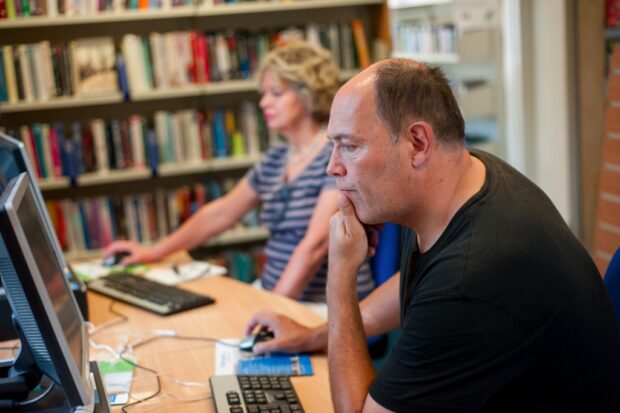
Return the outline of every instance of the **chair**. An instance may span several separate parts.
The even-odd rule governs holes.
[[[400,261],[400,234],[401,230],[400,226],[392,223],[386,223],[379,236],[379,244],[375,256],[371,258],[370,263],[377,288],[386,281],[399,269]],[[368,345],[371,358],[376,359],[383,357],[390,346],[389,341],[389,336],[387,334],[380,336],[368,337]]]
[[[604,279],[604,283],[608,292],[618,327],[620,332],[620,248],[618,248],[613,255],[605,273]]]

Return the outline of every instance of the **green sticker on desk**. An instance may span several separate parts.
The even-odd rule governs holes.
[[[117,405],[126,404],[129,400],[129,394],[133,377],[133,372],[135,369],[135,365],[125,360],[119,360],[115,362],[101,361],[98,364],[103,380],[104,385],[108,396],[108,400],[111,405]]]

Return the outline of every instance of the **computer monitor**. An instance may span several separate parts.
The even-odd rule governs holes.
[[[31,164],[23,143],[18,140],[0,132],[0,192],[1,194],[10,180],[23,172],[27,173],[32,185],[34,192],[36,204],[45,219],[44,222],[45,229],[52,241],[53,245],[53,250],[59,262],[62,263],[63,272],[66,276],[70,272],[55,231],[53,227],[41,192],[36,182],[36,174]]]
[[[86,289],[83,283],[72,272],[64,256],[55,231],[53,227],[41,192],[36,182],[36,174],[28,156],[24,145],[21,141],[0,132],[0,195],[10,180],[23,172],[27,173],[34,191],[37,206],[44,219],[45,229],[52,242],[53,250],[58,262],[62,263],[63,272],[71,284],[72,289],[78,298],[78,303],[85,319],[89,318],[88,314],[85,293]],[[0,282],[0,341],[16,337],[12,327],[10,310]]]
[[[59,260],[47,228],[46,217],[38,205],[36,192],[27,174],[23,173],[10,181],[0,197],[0,233],[2,242],[0,246],[0,275],[16,321],[23,335],[22,350],[29,350],[38,369],[63,389],[66,401],[72,408],[93,405],[93,395],[89,374],[87,331],[80,311],[63,272],[63,261]]]

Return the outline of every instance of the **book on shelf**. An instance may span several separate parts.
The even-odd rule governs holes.
[[[44,41],[30,44],[3,45],[0,57],[0,101],[9,103],[46,101],[65,96],[89,97],[94,96],[115,96],[120,89],[125,100],[147,93],[202,85],[207,83],[251,78],[258,68],[260,60],[279,40],[305,37],[314,43],[330,50],[343,69],[349,70],[358,66],[358,61],[364,64],[369,63],[368,47],[361,22],[355,18],[350,21],[333,22],[326,24],[309,23],[305,26],[250,32],[246,30],[228,30],[211,32],[185,31],[139,35],[128,33],[122,37],[118,52],[111,37],[77,39],[68,43]]]
[[[75,200],[47,201],[46,205],[62,246],[67,251],[78,251],[103,248],[115,239],[128,239],[140,242],[152,243],[179,227],[207,202],[219,197],[235,183],[229,182],[225,184],[211,179],[203,184],[198,183],[173,190],[166,190],[159,188],[152,192],[121,197],[97,197]],[[251,212],[244,221],[244,226],[258,226],[257,212]]]
[[[6,95],[0,93],[0,102],[17,103],[21,101],[26,102],[48,101],[63,96],[75,95],[79,87],[79,94],[84,96],[115,92],[118,88],[114,56],[114,46],[110,40],[80,39],[69,43],[58,43],[52,44],[48,41],[29,44],[3,45],[0,55],[0,72],[5,75],[0,77],[0,90],[6,90]]]
[[[121,12],[125,10],[130,10],[134,12],[138,12],[146,10],[170,10],[171,8],[186,7],[192,7],[195,5],[189,0],[160,0],[156,1],[142,0],[129,0],[125,1],[117,0],[95,1],[53,0],[2,0],[0,3],[0,19],[10,19],[34,16],[46,16],[50,17],[63,16],[92,16],[104,13],[108,14]],[[199,1],[196,6],[203,2]]]
[[[353,36],[355,47],[357,54],[360,68],[367,68],[370,64],[370,55],[362,21],[356,18],[351,20],[351,29],[353,33]]]
[[[126,119],[93,119],[84,123],[75,122],[69,125],[58,122],[51,124],[38,122],[15,129],[5,130],[11,135],[19,137],[23,141],[38,178],[58,178],[66,175],[75,185],[80,175],[87,173],[104,173],[131,168],[143,169],[147,167],[158,173],[162,166],[197,164],[213,157],[217,158],[247,156],[257,156],[267,149],[269,139],[262,115],[255,102],[245,101],[234,107],[207,108],[203,110],[185,109],[174,112],[158,111],[154,113],[152,119],[133,114]]]
[[[115,68],[116,54],[114,46],[113,39],[108,37],[80,39],[70,42],[71,52],[71,64],[73,71],[74,90],[76,95],[83,96],[104,95],[108,95],[118,91],[118,82],[117,73]]]

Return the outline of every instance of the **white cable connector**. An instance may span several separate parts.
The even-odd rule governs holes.
[[[148,331],[155,333],[156,335],[163,336],[177,336],[178,334],[176,330],[164,329],[154,329]]]

